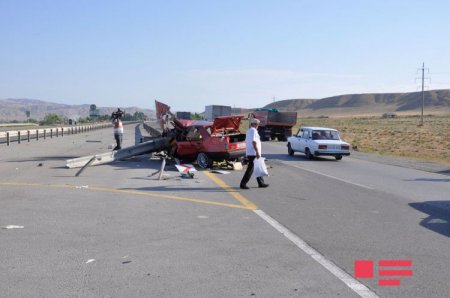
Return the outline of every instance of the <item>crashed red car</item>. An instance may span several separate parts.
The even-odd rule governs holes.
[[[241,121],[243,117],[241,114],[237,116],[224,116],[215,118],[214,122],[199,120],[180,120],[176,119],[173,121],[175,128],[175,140],[171,151],[173,156],[185,161],[196,161],[200,168],[206,168],[211,167],[214,161],[235,161],[240,159],[245,156],[246,147],[245,142],[245,134],[241,133],[239,129]]]

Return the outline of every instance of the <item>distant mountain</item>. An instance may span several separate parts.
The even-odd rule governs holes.
[[[337,96],[321,99],[310,104],[304,107],[310,109],[339,108],[353,108],[381,106],[387,106],[396,111],[400,111],[415,110],[422,106],[422,92],[415,92],[411,93],[392,93],[370,94],[354,94]],[[450,107],[450,90],[433,90],[424,92],[424,105],[429,108],[432,107]]]
[[[363,94],[352,94],[336,96],[316,100],[294,99],[275,102],[265,106],[265,108],[276,108],[282,111],[285,110],[296,111],[302,116],[335,115],[370,115],[388,112],[407,113],[416,113],[420,112],[422,105],[422,92],[412,92],[410,93],[385,93]],[[424,92],[424,105],[425,113],[434,113],[441,112],[450,113],[450,88],[443,90],[433,90]]]
[[[273,102],[266,105],[262,108],[275,108],[281,111],[297,111],[300,116],[341,116],[374,115],[390,112],[415,114],[420,113],[422,102],[422,92],[412,92],[410,93],[383,93],[361,94],[352,94],[335,96],[316,100],[312,99],[290,99]],[[28,99],[0,99],[0,121],[13,121],[11,120],[23,121],[27,120],[26,111],[30,111],[30,118],[38,120],[42,120],[46,114],[52,113],[71,119],[76,119],[89,116],[90,104],[78,105],[72,105],[53,103],[40,100]],[[424,92],[424,101],[425,113],[450,113],[450,89],[443,90],[432,90]],[[135,111],[142,112],[151,118],[155,118],[155,111],[148,109],[142,109],[135,107],[119,107],[127,113],[134,114]],[[118,108],[116,107],[98,107],[101,115],[109,115]],[[246,115],[257,108],[249,109],[233,108],[231,113]]]
[[[56,114],[62,117],[66,117],[70,119],[75,119],[87,117],[89,116],[90,104],[76,105],[71,105],[55,103],[40,100],[30,99],[0,99],[0,121],[11,121],[15,120],[19,121],[23,121],[27,120],[26,111],[30,111],[30,118],[38,120],[42,120],[47,114],[51,113]],[[137,108],[138,107],[120,107],[121,109],[130,114],[134,114],[136,111],[141,112],[150,117],[154,117],[155,113],[154,110]],[[97,107],[101,115],[108,115],[117,109],[117,107]]]

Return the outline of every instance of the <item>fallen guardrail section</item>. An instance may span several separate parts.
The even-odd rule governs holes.
[[[169,148],[169,143],[166,137],[161,137],[150,141],[142,143],[115,151],[92,155],[71,159],[66,160],[66,168],[84,168],[88,166],[100,165],[110,163],[118,160],[122,160],[128,158],[154,152],[158,152]]]

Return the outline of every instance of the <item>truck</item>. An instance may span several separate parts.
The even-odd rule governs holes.
[[[179,119],[190,120],[191,118],[191,113],[189,112],[182,112],[178,111],[177,113],[176,111],[176,118]]]
[[[255,118],[260,120],[258,131],[262,141],[267,141],[274,140],[275,138],[279,141],[287,141],[287,138],[292,135],[292,128],[296,125],[297,119],[297,112],[281,112],[276,109],[258,109],[249,115],[250,118]]]
[[[207,105],[209,106],[205,106],[205,117],[204,115],[205,120],[210,121],[214,121],[215,118],[221,116],[231,116],[231,106],[213,105]]]

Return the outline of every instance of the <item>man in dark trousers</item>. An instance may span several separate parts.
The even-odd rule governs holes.
[[[261,157],[261,143],[259,134],[257,129],[259,125],[260,121],[254,118],[250,118],[250,126],[246,134],[246,140],[245,138],[246,146],[246,154],[248,161],[247,169],[240,183],[240,189],[249,189],[247,184],[251,177],[253,173],[254,166],[254,162],[255,158],[257,159]],[[270,186],[265,183],[263,177],[256,177],[257,182],[259,187],[264,188]]]
[[[118,110],[112,114],[111,119],[112,117],[112,121],[114,128],[114,137],[116,141],[116,147],[112,150],[119,150],[121,149],[123,134],[123,124],[121,120],[122,114],[123,116],[123,111],[121,111],[118,107]]]

